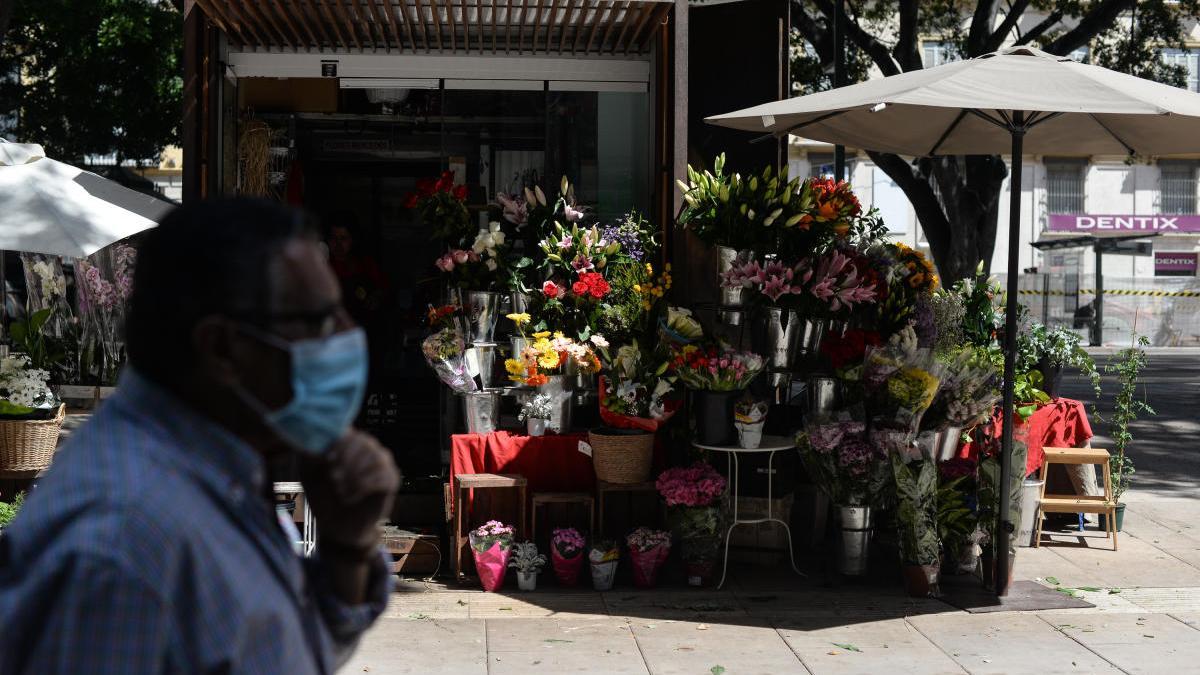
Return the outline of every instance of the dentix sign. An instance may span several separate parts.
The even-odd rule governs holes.
[[[1104,215],[1082,214],[1054,214],[1049,216],[1049,231],[1094,234],[1106,232],[1148,232],[1171,233],[1200,233],[1200,215]]]

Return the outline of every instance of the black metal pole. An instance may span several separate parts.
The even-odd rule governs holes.
[[[1100,240],[1094,243],[1095,259],[1095,283],[1094,316],[1092,330],[1091,346],[1103,346],[1103,268],[1102,269],[1103,253]]]
[[[1007,594],[1010,572],[1010,534],[1016,528],[1010,518],[1012,457],[1018,290],[1018,273],[1020,229],[1023,137],[1025,132],[1023,111],[1014,111],[1010,130],[1012,143],[1007,284],[1004,339],[1003,420],[1001,445],[1000,496],[999,513],[997,517],[995,547],[995,586],[998,596]]]
[[[834,87],[839,88],[845,85],[845,57],[844,0],[836,0],[835,6],[833,35],[834,51]],[[834,178],[839,181],[844,180],[846,171],[845,149],[844,145],[836,145],[834,149]]]

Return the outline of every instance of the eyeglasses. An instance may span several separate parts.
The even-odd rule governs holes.
[[[303,327],[298,331],[286,331],[287,335],[294,333],[293,338],[324,338],[336,333],[345,322],[344,310],[340,305],[322,310],[268,312],[256,311],[233,312],[232,315],[260,328],[294,326]]]

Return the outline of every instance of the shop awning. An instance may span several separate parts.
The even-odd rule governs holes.
[[[657,29],[665,23],[674,2],[665,0],[196,0],[196,5],[225,32],[232,46],[245,50],[336,51],[485,54],[626,55],[648,53]]]

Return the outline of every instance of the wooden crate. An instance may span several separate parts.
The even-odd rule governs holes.
[[[441,545],[438,537],[432,534],[390,529],[383,536],[384,547],[393,556],[392,573],[410,576],[428,576],[433,574],[439,569],[439,561],[444,568],[447,563],[440,554]]]

